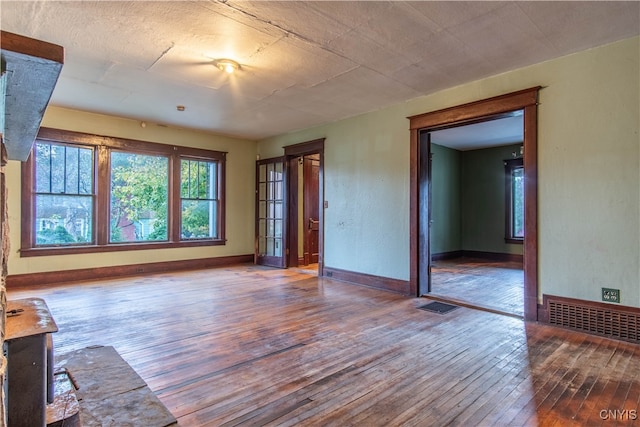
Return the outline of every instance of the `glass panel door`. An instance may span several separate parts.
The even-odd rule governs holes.
[[[258,264],[284,268],[286,251],[285,246],[285,224],[286,219],[285,208],[285,160],[283,156],[279,158],[260,160],[256,163],[256,232],[255,259]]]

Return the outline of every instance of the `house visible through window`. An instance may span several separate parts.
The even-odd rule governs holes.
[[[110,189],[110,233],[109,242],[164,241],[168,240],[168,211],[169,159],[165,156],[146,155],[127,152],[111,152],[110,172],[111,176]]]
[[[94,152],[91,147],[73,146],[39,142],[34,145],[33,156],[36,170],[34,195],[35,235],[36,245],[80,245],[93,244],[94,180]]]
[[[23,211],[21,255],[25,256],[150,248],[224,244],[224,189],[225,153],[214,151],[105,137],[42,128],[29,160],[22,166],[22,205]]]
[[[524,238],[524,170],[522,157],[515,159],[510,159],[505,161],[505,192],[506,196],[505,211],[505,241],[509,243],[522,243]]]

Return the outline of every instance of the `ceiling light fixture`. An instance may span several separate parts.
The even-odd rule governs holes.
[[[215,61],[215,63],[216,67],[225,72],[229,74],[231,74],[240,69],[240,64],[230,59],[219,59]]]

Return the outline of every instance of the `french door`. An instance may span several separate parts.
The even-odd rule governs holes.
[[[271,159],[260,160],[256,161],[256,221],[255,260],[256,264],[282,268],[286,268],[286,213],[285,209],[286,191],[285,181],[286,175],[286,165],[285,156]]]

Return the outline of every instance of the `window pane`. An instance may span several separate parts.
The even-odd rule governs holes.
[[[110,224],[110,242],[130,242],[167,240],[168,192],[168,161],[167,157],[118,152],[112,152],[111,157]]]
[[[217,211],[216,207],[217,203],[215,201],[199,200],[182,200],[182,222],[181,239],[192,239],[213,238],[217,237]]]
[[[36,182],[35,189],[37,193],[51,193],[51,169],[50,164],[51,144],[41,144],[36,144],[35,157],[35,169],[36,167],[35,178]]]
[[[91,244],[92,240],[93,206],[93,196],[43,195],[37,195],[35,206],[35,233],[37,246]]]
[[[37,193],[74,194],[93,194],[93,150],[89,148],[43,143],[37,143],[35,152],[36,180],[35,187]]]
[[[524,237],[524,169],[521,167],[513,170],[512,175],[512,212],[513,216],[512,221],[512,233],[513,237],[522,238]]]
[[[36,246],[80,245],[93,244],[93,202],[93,150],[89,148],[39,142],[35,146],[34,154],[35,170],[35,180],[34,217],[32,223]]]
[[[218,238],[218,210],[219,204],[217,198],[217,163],[212,161],[205,161],[190,159],[181,159],[181,239],[195,239]]]

